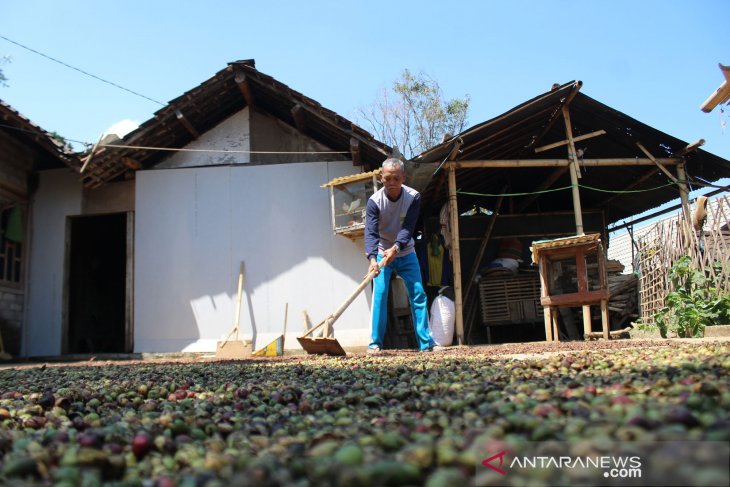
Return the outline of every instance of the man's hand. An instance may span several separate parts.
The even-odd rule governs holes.
[[[376,259],[371,257],[370,262],[370,263],[367,274],[364,276],[367,277],[372,272],[374,272],[374,276],[377,276],[380,272],[380,268]]]
[[[389,264],[395,257],[396,255],[398,250],[396,246],[395,245],[390,248],[384,251],[383,255],[383,259],[385,262],[384,266]]]

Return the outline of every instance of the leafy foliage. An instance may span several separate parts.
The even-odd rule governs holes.
[[[422,71],[415,75],[405,68],[398,80],[394,82],[390,91],[384,90],[375,102],[369,107],[359,109],[359,116],[381,141],[389,145],[403,150],[406,158],[410,158],[440,143],[443,137],[460,133],[466,126],[470,96],[445,100],[439,84]]]
[[[7,87],[7,78],[4,73],[2,69],[0,69],[0,87]],[[11,59],[9,56],[3,56],[0,60],[0,65],[2,64],[9,63]]]
[[[730,295],[719,290],[711,280],[707,278],[706,274],[693,266],[690,257],[684,256],[674,263],[669,273],[669,277],[674,290],[665,297],[665,305],[655,316],[656,325],[665,338],[668,331],[681,337],[703,337],[705,326],[730,323]],[[720,262],[714,262],[715,267],[721,266]]]

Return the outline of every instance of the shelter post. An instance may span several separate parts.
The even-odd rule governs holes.
[[[458,344],[463,346],[464,342],[463,313],[462,288],[461,275],[461,264],[459,240],[459,233],[458,212],[456,188],[456,169],[453,165],[449,165],[448,171],[449,209],[451,233],[451,241],[453,264],[453,272],[455,296],[455,320]]]
[[[579,168],[577,159],[576,150],[573,137],[569,111],[568,106],[564,104],[562,111],[565,123],[566,135],[568,142],[568,146],[569,158],[571,162],[570,177],[571,177],[572,195],[576,226],[576,235],[584,235],[584,230],[582,218],[582,213],[578,181]]]
[[[690,224],[691,220],[691,216],[689,204],[689,194],[687,184],[687,179],[685,167],[685,163],[679,163],[677,166],[677,177],[683,216],[685,224]]]

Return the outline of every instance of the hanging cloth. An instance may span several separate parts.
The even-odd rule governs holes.
[[[428,245],[428,263],[429,273],[427,285],[429,286],[440,287],[442,278],[443,266],[443,259],[444,247],[439,243],[438,235],[433,234]]]
[[[22,211],[19,206],[15,206],[9,211],[7,223],[4,234],[6,239],[16,242],[23,242],[23,236]]]
[[[443,237],[444,242],[443,246],[451,252],[451,233],[448,203],[445,203],[440,210],[440,214],[439,219],[441,228],[440,232]]]

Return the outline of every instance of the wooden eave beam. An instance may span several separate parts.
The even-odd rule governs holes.
[[[677,178],[668,171],[664,166],[662,162],[657,159],[645,148],[641,142],[637,141],[636,144],[643,153],[663,172],[675,183],[677,183]]]
[[[569,142],[567,139],[533,149],[537,153],[545,151],[568,144]],[[584,135],[578,136],[573,138],[573,141],[576,142],[592,138],[598,136],[606,134],[605,130],[601,129]]]
[[[141,163],[137,161],[137,160],[130,157],[122,157],[121,161],[123,165],[132,170],[136,171],[142,168],[142,167]]]
[[[175,108],[175,114],[177,119],[186,130],[190,133],[194,140],[199,138],[200,134],[197,130],[191,123],[184,115],[181,110]]]
[[[361,156],[360,151],[360,143],[358,139],[351,137],[350,140],[350,151],[352,159],[353,165],[357,166],[361,166],[362,164]]]
[[[254,106],[254,99],[248,79],[245,73],[238,71],[235,74],[234,79],[240,90],[246,102],[247,106],[252,107]]]
[[[290,112],[294,121],[295,126],[299,132],[303,134],[307,134],[307,128],[306,117],[305,112],[301,104],[296,104],[291,108]]]

